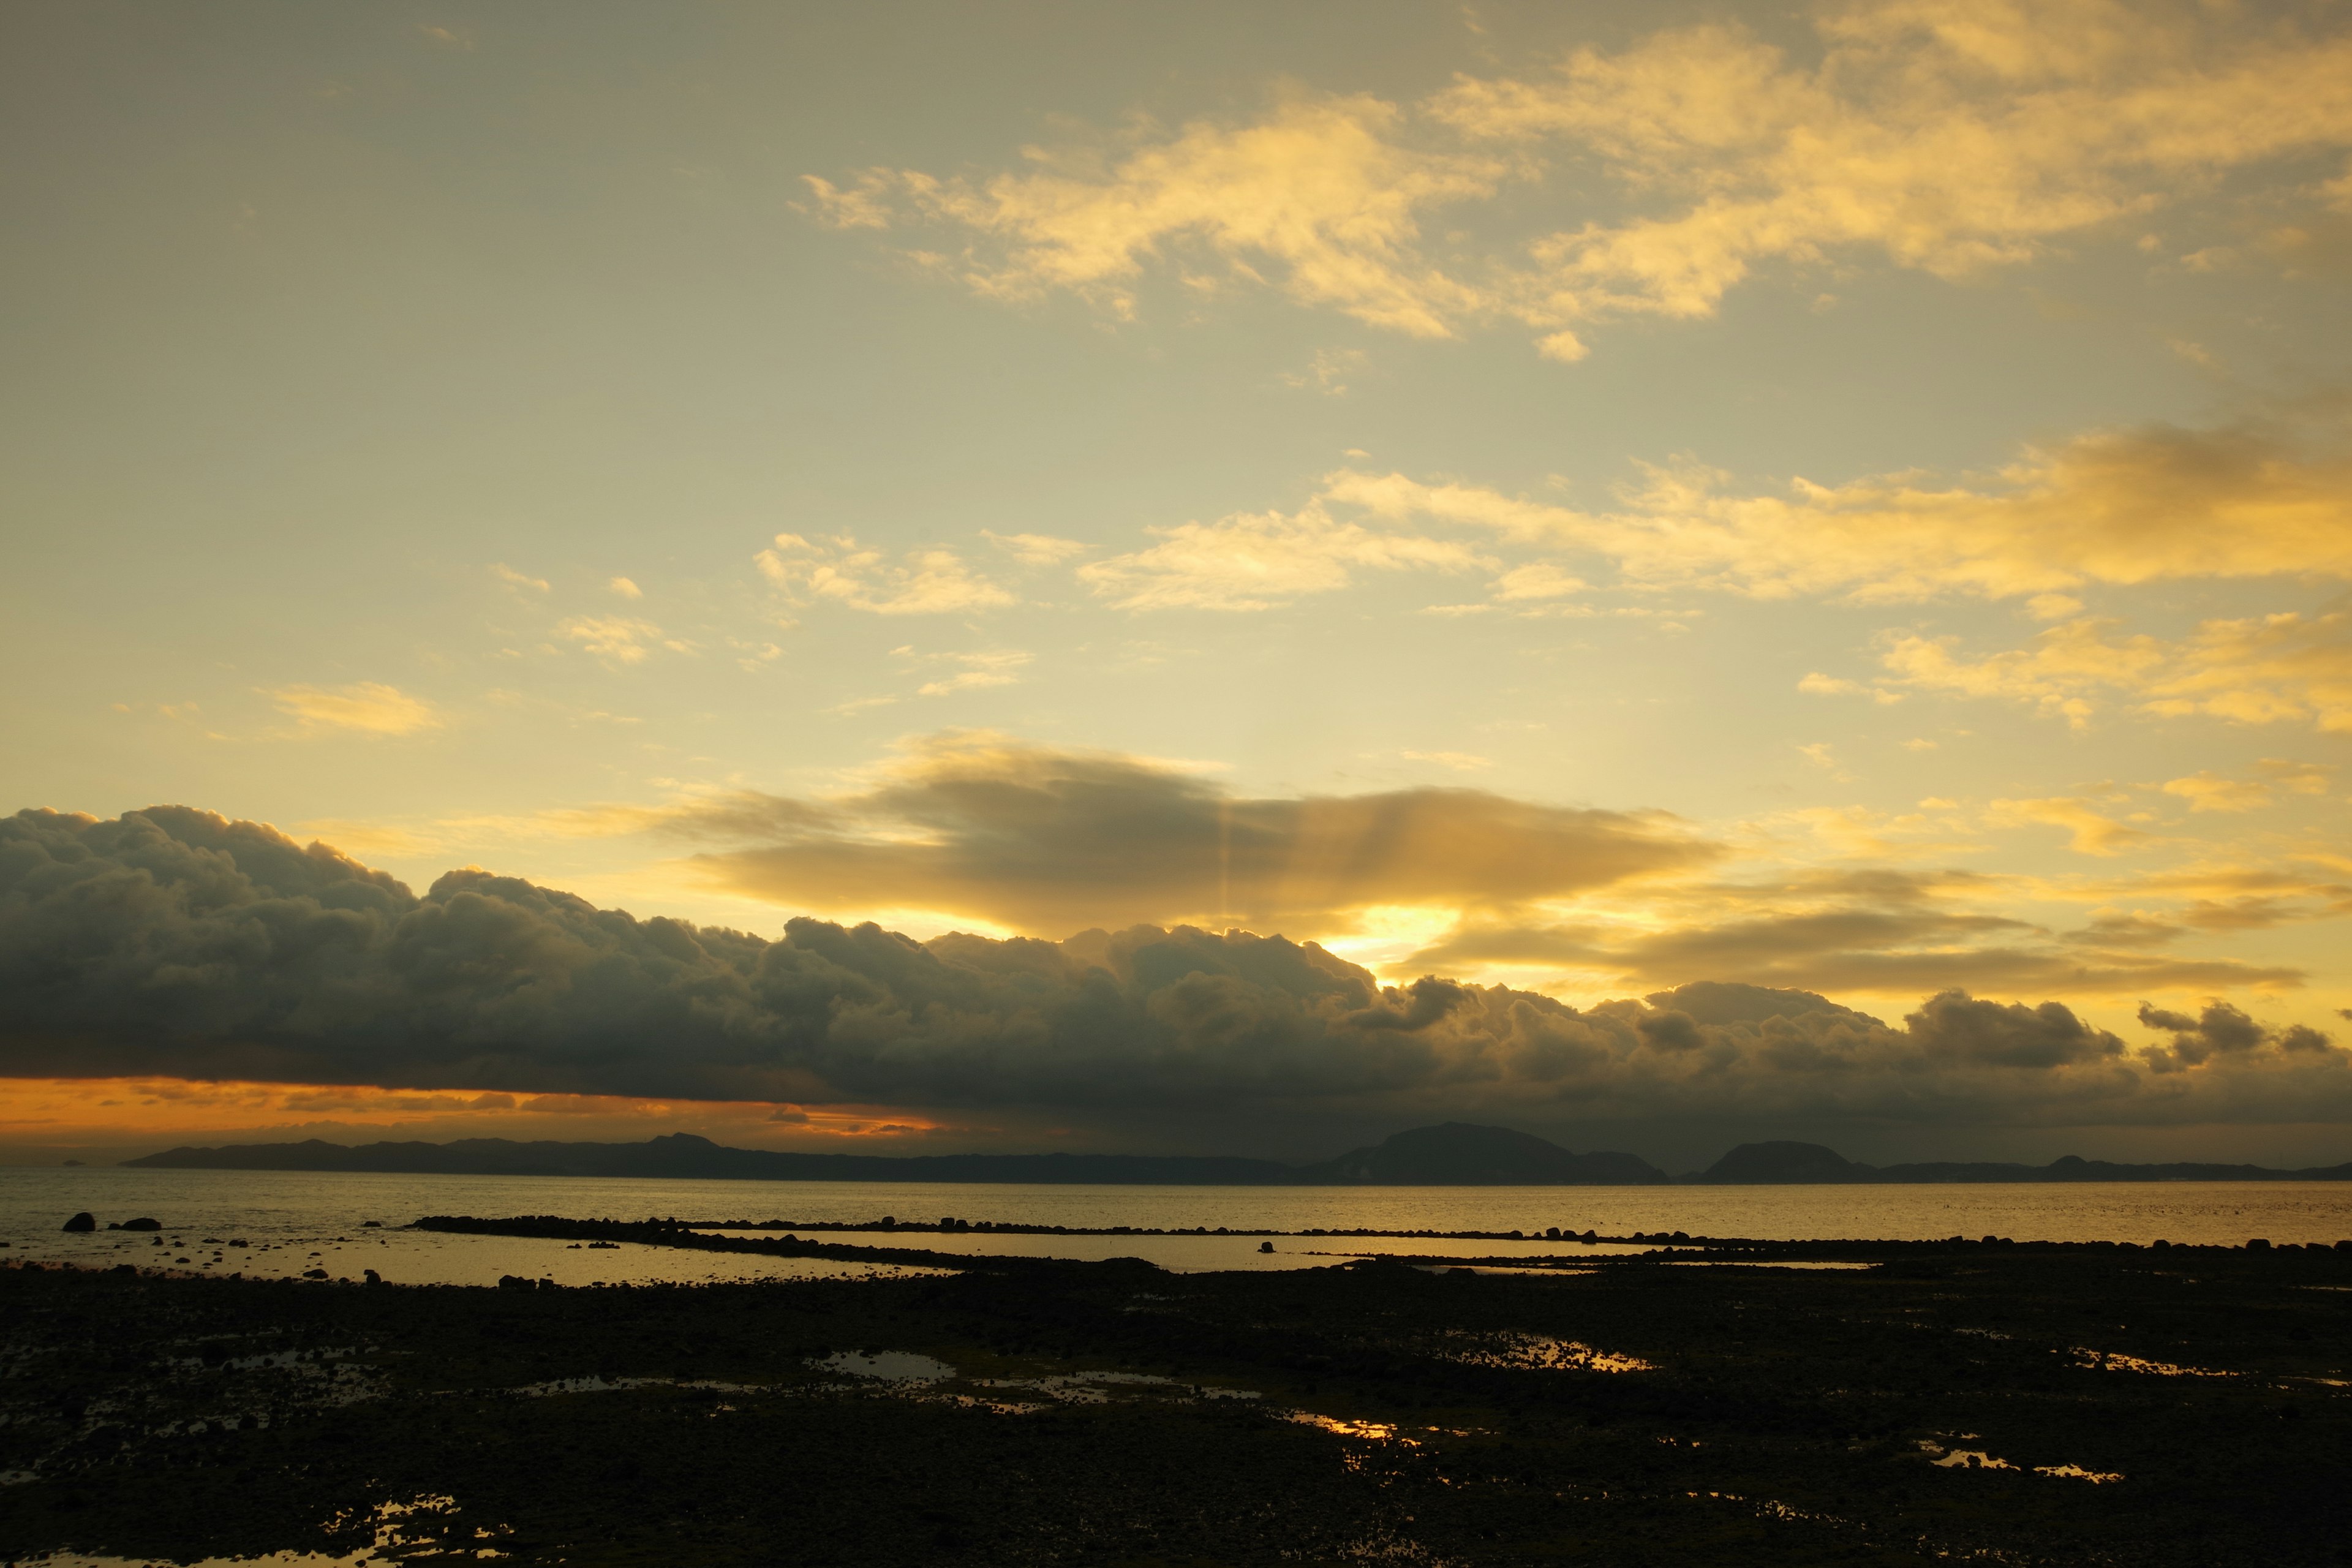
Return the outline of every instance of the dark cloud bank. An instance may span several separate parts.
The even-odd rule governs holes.
[[[111,821],[33,811],[0,821],[0,1073],[16,1076],[165,1075],[422,1088],[971,1108],[1058,1108],[1063,1125],[1160,1127],[1175,1142],[1223,1120],[1347,1116],[1401,1124],[1472,1113],[1541,1126],[1681,1122],[1757,1129],[1857,1125],[2008,1127],[2352,1121],[2347,1055],[2307,1027],[2274,1033],[2232,1007],[2142,1015],[2165,1043],[2132,1047],[2053,1001],[2029,1005],[1938,993],[1894,1027],[1805,992],[1706,982],[1580,1011],[1537,994],[1426,978],[1393,989],[1310,942],[1186,928],[1087,931],[1062,942],[951,934],[924,943],[877,928],[793,920],[781,942],[596,908],[573,896],[471,869],[444,875],[423,897],[327,847],[183,807],[156,807]]]

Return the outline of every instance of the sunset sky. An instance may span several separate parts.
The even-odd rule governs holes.
[[[776,1146],[1106,1147],[1325,1157],[1351,1140],[1458,1114],[1695,1164],[1742,1135],[1816,1136],[1858,1156],[2352,1158],[2352,12],[2325,4],[1294,4],[787,6],[16,5],[0,16],[5,719],[0,805],[100,818],[173,804],[326,844],[422,895],[455,868],[773,941],[792,917],[1001,939],[1185,924],[1312,942],[1394,987],[1431,974],[1624,1019],[1601,1082],[1447,1035],[1505,1002],[1317,1001],[1296,1074],[1181,1078],[1201,1053],[1148,959],[1105,958],[1170,1054],[1057,1077],[936,1023],[887,975],[830,992],[826,1043],[698,1074],[528,1065],[572,1045],[381,1002],[381,1014],[116,1006],[178,983],[110,926],[59,983],[66,908],[0,837],[0,1159],[246,1136],[635,1136],[679,1128]],[[1805,990],[1887,1022],[1887,1057],[1679,1036],[1632,1000],[1697,981]],[[1944,993],[2070,1012],[2087,1045],[1994,1047],[1922,1004]],[[285,987],[283,944],[208,949],[206,985]],[[935,1031],[849,1064],[853,1002]]]

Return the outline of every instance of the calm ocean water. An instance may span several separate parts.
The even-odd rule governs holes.
[[[2352,1238],[2352,1183],[2170,1184],[1619,1188],[1486,1187],[1270,1188],[743,1182],[95,1169],[0,1169],[0,1257],[176,1267],[190,1271],[277,1277],[323,1267],[331,1278],[356,1278],[369,1267],[392,1282],[488,1284],[510,1272],[577,1284],[868,1274],[872,1269],[812,1261],[737,1258],[643,1247],[590,1251],[551,1241],[409,1233],[396,1228],[427,1214],[811,1222],[959,1218],[1076,1226],[1224,1227],[1232,1231],[1595,1229],[1604,1236],[1679,1229],[1695,1236],[1794,1239],[1927,1239],[1957,1235],[2037,1239],[2233,1244],[2256,1237],[2304,1243]],[[1450,1250],[1424,1244],[1285,1237],[1265,1256],[1254,1237],[990,1237],[924,1236],[908,1244],[938,1250],[1029,1252],[1077,1258],[1138,1255],[1175,1269],[1318,1267],[1352,1255],[1349,1245],[1390,1252]],[[83,1209],[103,1224],[146,1215],[164,1224],[160,1237],[104,1231],[72,1237],[58,1227]],[[1564,1251],[1559,1242],[1478,1243],[1480,1252],[1544,1255]]]

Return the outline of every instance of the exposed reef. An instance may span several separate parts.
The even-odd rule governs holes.
[[[448,1218],[443,1228],[728,1248],[788,1247],[960,1269],[928,1279],[702,1287],[492,1289],[170,1278],[134,1270],[0,1269],[9,1354],[0,1389],[0,1559],[68,1550],[177,1560],[290,1550],[587,1565],[665,1562],[817,1563],[1890,1563],[1956,1559],[2194,1568],[2337,1563],[2351,1521],[2352,1248],[1925,1243],[1744,1243],[1657,1236],[1646,1256],[1609,1259],[1566,1244],[1554,1266],[1529,1274],[1390,1260],[1293,1272],[1168,1275],[1144,1263],[990,1258],[782,1236],[698,1237],[681,1223]]]

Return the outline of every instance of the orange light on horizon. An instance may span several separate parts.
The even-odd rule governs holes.
[[[395,1089],[379,1086],[292,1084],[139,1077],[98,1079],[0,1079],[0,1144],[61,1148],[205,1136],[245,1138],[330,1133],[514,1137],[584,1141],[640,1138],[668,1131],[720,1132],[753,1142],[919,1139],[957,1129],[929,1117],[887,1107],[805,1105],[766,1101],[715,1101],[616,1096]]]

